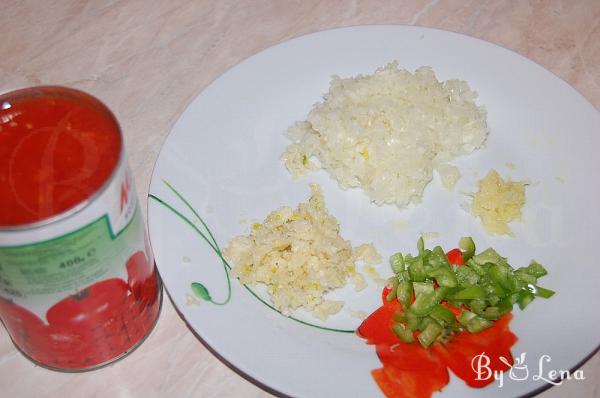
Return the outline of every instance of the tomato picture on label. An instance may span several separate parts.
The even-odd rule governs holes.
[[[159,309],[149,307],[149,299],[140,301],[132,291],[131,286],[122,279],[112,278],[94,284],[58,302],[47,311],[47,319],[49,323],[50,349],[53,355],[53,363],[57,366],[68,368],[90,366],[101,363],[127,351],[148,332]],[[144,252],[137,252],[132,257],[133,261],[128,261],[128,265],[133,264],[140,267],[147,267]],[[146,289],[145,281],[135,285],[143,298]]]
[[[127,284],[122,280],[117,278],[113,278],[96,283],[80,291],[73,295],[67,297],[50,308],[47,313],[47,319],[49,323],[57,326],[61,326],[77,328],[92,323],[102,323],[115,317],[117,309],[122,301],[126,299],[129,289]]]
[[[120,348],[117,343],[109,340],[117,335],[118,330],[112,330],[119,322],[119,314],[127,298],[129,291],[128,285],[122,279],[112,278],[94,284],[78,292],[63,299],[50,308],[47,313],[48,329],[51,343],[49,348],[54,357],[52,362],[58,366],[66,367],[83,366],[87,363],[99,363],[104,358]]]
[[[107,279],[93,284],[57,302],[46,313],[47,324],[36,315],[9,300],[0,297],[0,311],[3,315],[2,319],[13,340],[17,343],[23,352],[35,360],[57,368],[72,369],[91,367],[105,362],[128,351],[150,331],[158,314],[159,304],[156,298],[160,283],[153,269],[153,264],[148,264],[144,252],[135,252],[127,262],[130,284],[119,278]]]
[[[146,305],[141,305],[132,293],[128,284],[123,279],[111,278],[94,284],[60,301],[50,308],[47,313],[49,344],[48,351],[52,354],[52,364],[65,368],[79,368],[100,364],[127,351],[149,331],[158,309],[150,308]]]

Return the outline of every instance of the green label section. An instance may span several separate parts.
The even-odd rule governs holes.
[[[127,226],[115,236],[106,215],[76,231],[51,240],[27,245],[12,247],[0,247],[0,295],[17,299],[59,293],[73,293],[106,276],[112,277],[124,273],[126,260],[136,247],[143,247],[144,234],[142,221],[137,208],[134,215]]]

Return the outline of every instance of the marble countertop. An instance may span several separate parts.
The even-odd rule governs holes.
[[[152,168],[162,143],[185,106],[205,87],[227,69],[260,50],[299,35],[335,27],[365,24],[402,24],[428,26],[462,33],[487,40],[513,50],[537,62],[572,85],[600,110],[600,2],[596,0],[566,1],[502,1],[456,0],[411,1],[273,0],[267,1],[234,0],[107,1],[58,0],[50,2],[8,0],[3,2],[0,16],[0,92],[25,86],[44,84],[67,85],[87,91],[103,100],[115,113],[123,126],[129,159],[144,208]],[[250,383],[225,366],[196,339],[174,310],[167,298],[157,327],[145,343],[131,355],[103,369],[83,374],[58,373],[35,366],[14,348],[4,328],[0,326],[0,395],[6,397],[267,397],[271,395]],[[587,380],[566,382],[543,393],[539,397],[600,397],[600,354],[596,354],[582,368]]]

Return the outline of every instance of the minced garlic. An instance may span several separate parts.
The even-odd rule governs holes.
[[[356,290],[361,290],[367,285],[363,276],[356,272],[355,262],[361,261],[367,264],[377,264],[382,260],[371,244],[352,247],[351,243],[340,236],[338,222],[325,208],[323,196],[318,185],[311,184],[312,194],[308,203],[302,203],[295,209],[283,207],[268,215],[264,222],[254,224],[249,235],[235,237],[223,251],[225,258],[233,264],[232,274],[245,284],[264,283],[275,307],[288,316],[293,310],[301,307],[311,312],[315,317],[324,320],[330,315],[339,312],[343,306],[343,302],[324,299],[325,295],[332,290],[343,286],[349,281],[354,284]]]
[[[525,190],[526,181],[512,181],[509,179],[505,181],[496,171],[492,169],[485,178],[479,181],[479,191],[473,195],[473,202],[471,208],[471,213],[475,216],[480,218],[486,231],[492,235],[513,235],[507,223],[522,218],[521,210],[526,201]]]

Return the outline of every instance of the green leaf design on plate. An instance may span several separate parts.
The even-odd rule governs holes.
[[[210,294],[207,288],[202,284],[197,282],[193,282],[191,285],[192,292],[198,297],[206,301],[212,301]]]
[[[197,219],[205,230],[204,232],[191,220],[181,212],[171,205],[159,197],[152,194],[148,194],[149,199],[155,200],[193,229],[209,246],[221,261],[226,279],[227,285],[227,296],[222,301],[214,301],[211,296],[208,290],[203,284],[196,282],[191,283],[191,290],[195,296],[216,305],[225,305],[230,301],[232,293],[230,277],[229,273],[231,269],[231,267],[223,256],[221,249],[210,229],[203,219],[186,198],[182,195],[172,186],[167,181],[163,180],[163,182],[181,201],[187,208]],[[283,315],[279,310],[263,299],[250,288],[246,284],[241,284],[245,289],[260,302],[272,310],[289,319],[304,325],[327,331],[351,334],[356,332],[354,329],[339,329],[322,326],[301,320],[292,316]]]

